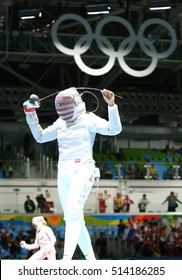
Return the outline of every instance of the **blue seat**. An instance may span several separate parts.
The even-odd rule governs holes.
[[[166,159],[171,163],[173,162],[173,156],[171,155],[166,155]]]
[[[164,173],[165,173],[167,169],[168,168],[160,163],[158,164],[154,164],[155,168],[157,169],[158,179],[161,179],[161,181],[164,177]]]
[[[142,156],[147,160],[153,161],[152,160],[152,156],[146,153],[147,152],[142,152]]]

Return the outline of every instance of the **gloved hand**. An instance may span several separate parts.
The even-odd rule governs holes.
[[[32,94],[29,99],[30,100],[25,101],[23,104],[24,112],[26,113],[30,113],[35,112],[35,108],[39,108],[40,106],[39,97],[37,95],[33,94]]]
[[[27,245],[26,247],[27,243],[25,241],[21,241],[20,244],[21,248],[25,248],[26,250]]]

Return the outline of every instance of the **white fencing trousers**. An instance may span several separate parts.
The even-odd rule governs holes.
[[[49,260],[56,260],[56,254],[55,249],[51,250],[49,253],[45,253],[45,249],[43,248],[41,248],[41,249],[34,253],[28,260],[42,260],[47,258]]]
[[[95,259],[95,258],[91,242],[90,236],[85,225],[83,210],[84,206],[94,182],[94,170],[95,166],[94,161],[87,162],[79,160],[70,160],[59,163],[58,168],[58,190],[59,196],[64,213],[64,218],[66,226],[65,230],[64,253],[63,260],[71,260],[75,251],[77,244],[78,244],[84,255],[86,259]]]

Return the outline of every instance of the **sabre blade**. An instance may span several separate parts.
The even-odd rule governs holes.
[[[49,95],[44,97],[38,100],[40,101],[44,100],[50,97],[59,93],[61,91],[56,91],[58,92],[55,92],[51,94],[49,94]]]
[[[85,90],[91,90],[100,91],[101,93],[101,89],[97,88],[85,87],[76,87],[76,89]],[[58,92],[55,92],[44,97],[38,100],[40,101],[44,100],[55,95],[59,93],[61,91],[56,91]],[[118,96],[120,95],[115,94],[115,96],[121,99],[124,97]],[[83,94],[82,92],[81,96]]]
[[[55,92],[44,97],[38,100],[40,101],[44,100],[59,93],[61,91],[56,91],[58,92]],[[78,87],[75,89],[82,89],[80,90],[85,89],[83,90],[87,89],[91,89],[94,90],[101,91],[101,89],[88,87]]]

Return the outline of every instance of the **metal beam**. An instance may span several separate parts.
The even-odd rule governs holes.
[[[32,81],[29,79],[18,73],[8,66],[4,65],[5,64],[0,63],[0,67],[5,70],[17,77],[23,81],[37,89],[42,93],[47,94],[48,92],[43,88],[36,84]]]

